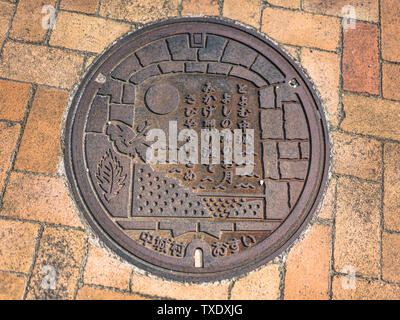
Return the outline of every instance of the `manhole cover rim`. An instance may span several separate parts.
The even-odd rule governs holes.
[[[69,185],[76,204],[93,230],[94,233],[104,241],[106,245],[125,259],[142,269],[149,271],[163,277],[186,282],[204,282],[215,281],[235,277],[258,267],[273,259],[291,245],[312,218],[321,200],[326,183],[328,174],[330,149],[328,131],[321,102],[314,91],[314,87],[307,74],[282,50],[269,39],[262,34],[246,27],[219,19],[203,18],[176,18],[148,25],[137,31],[124,36],[122,41],[117,41],[99,57],[87,72],[81,81],[69,108],[64,131],[64,163]],[[74,172],[70,148],[72,144],[72,126],[74,122],[77,108],[84,93],[89,81],[104,62],[108,60],[115,50],[118,50],[132,38],[156,28],[188,22],[193,23],[212,23],[217,24],[252,35],[277,51],[295,71],[299,75],[306,86],[311,97],[320,115],[321,142],[324,146],[324,154],[320,159],[319,168],[320,172],[316,174],[319,178],[314,185],[318,186],[318,190],[311,193],[316,196],[313,201],[309,200],[308,209],[300,208],[305,212],[303,221],[298,224],[297,230],[288,238],[283,239],[284,243],[271,254],[266,254],[260,258],[247,264],[238,266],[234,269],[226,271],[221,271],[210,274],[189,273],[180,271],[171,271],[164,267],[155,265],[151,258],[146,261],[123,248],[115,242],[116,236],[110,237],[107,230],[100,226],[89,210],[83,197]]]

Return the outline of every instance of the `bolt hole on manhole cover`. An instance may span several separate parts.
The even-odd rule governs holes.
[[[206,18],[181,18],[150,25],[119,40],[97,60],[83,79],[76,93],[68,115],[65,133],[65,162],[67,175],[77,204],[92,228],[108,246],[128,261],[145,270],[162,277],[180,281],[193,282],[216,281],[240,276],[270,261],[292,243],[308,223],[320,200],[327,176],[329,149],[324,113],[312,86],[298,66],[274,44],[258,33],[228,22]]]

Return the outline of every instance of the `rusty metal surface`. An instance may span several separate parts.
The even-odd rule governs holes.
[[[97,60],[82,82],[75,96],[67,119],[65,141],[65,162],[67,174],[76,202],[93,229],[115,251],[129,261],[152,273],[177,280],[197,282],[219,280],[239,275],[265,263],[284,250],[296,237],[309,220],[318,203],[327,175],[329,152],[326,125],[320,104],[309,82],[288,56],[259,34],[229,23],[207,18],[185,18],[167,21],[146,27],[120,40]],[[250,175],[234,175],[240,163],[225,164],[175,163],[171,157],[167,163],[148,164],[145,152],[150,144],[146,139],[149,130],[155,128],[169,132],[172,120],[179,130],[192,129],[199,134],[202,128],[254,130],[254,169]],[[200,264],[195,261],[195,252],[201,251]],[[181,148],[184,141],[175,147]]]

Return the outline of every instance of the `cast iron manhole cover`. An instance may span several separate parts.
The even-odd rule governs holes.
[[[229,278],[251,270],[273,258],[290,244],[309,220],[319,201],[326,177],[329,150],[325,120],[318,100],[309,82],[294,62],[276,46],[257,33],[233,24],[212,19],[187,18],[168,21],[146,27],[122,39],[100,57],[83,80],[76,94],[67,119],[65,143],[65,161],[68,177],[76,200],[91,226],[111,248],[139,267],[162,276],[184,281],[208,281]]]

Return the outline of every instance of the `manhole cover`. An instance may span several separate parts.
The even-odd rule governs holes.
[[[195,18],[168,21],[143,28],[119,41],[98,59],[81,83],[68,116],[65,143],[65,162],[68,176],[76,200],[91,226],[111,248],[128,260],[142,268],[162,276],[184,281],[208,281],[229,278],[251,270],[271,259],[287,247],[306,224],[317,205],[326,177],[329,149],[323,112],[310,84],[296,65],[274,45],[258,34],[236,25],[212,19]]]

